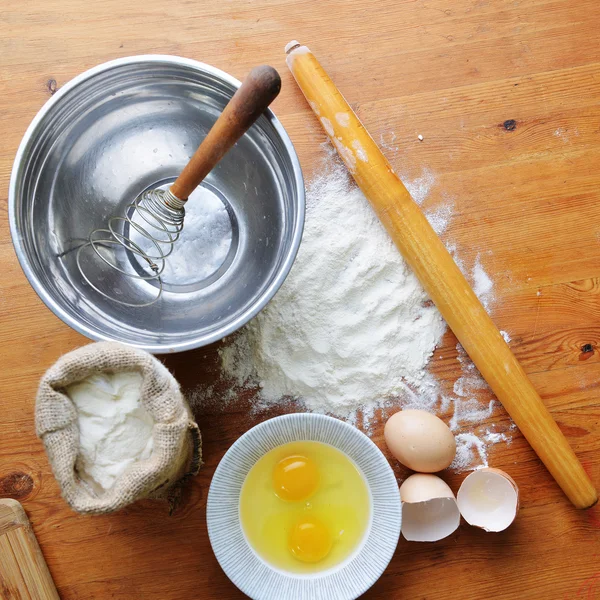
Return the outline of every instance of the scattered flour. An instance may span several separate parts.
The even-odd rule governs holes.
[[[492,443],[494,444],[500,442],[506,442],[508,446],[512,441],[512,437],[505,433],[501,433],[487,430],[485,434],[484,438],[488,443]]]
[[[429,193],[435,182],[435,177],[432,171],[427,168],[423,168],[420,176],[412,180],[400,177],[414,201],[418,204],[421,205]]]
[[[478,467],[487,466],[488,447],[499,442],[504,442],[508,444],[513,440],[510,434],[512,425],[504,432],[496,432],[484,427],[485,422],[490,420],[501,406],[494,398],[483,404],[479,399],[484,393],[491,397],[491,390],[460,344],[456,344],[457,358],[461,366],[462,374],[454,384],[453,391],[455,395],[446,400],[446,409],[452,405],[453,413],[448,426],[455,434],[457,445],[457,455],[451,467],[458,472]]]
[[[485,308],[489,311],[494,300],[493,291],[493,282],[483,268],[480,261],[480,257],[478,254],[472,272],[473,286],[473,290],[478,297]]]
[[[512,441],[512,436],[506,432],[501,433],[488,430],[483,434],[477,434],[470,432],[460,433],[455,436],[457,447],[457,452],[454,460],[450,467],[456,471],[461,472],[477,468],[488,467],[488,452],[491,445],[503,442],[509,445]]]
[[[554,131],[553,135],[558,138],[563,139],[561,140],[565,143],[569,141],[569,136],[566,129],[559,127]]]
[[[380,133],[380,147],[386,150],[389,150],[394,152],[398,152],[399,148],[396,144],[397,136],[393,131],[388,133]]]
[[[460,433],[455,436],[457,448],[456,456],[450,468],[458,472],[470,470],[475,466],[480,467],[488,467],[488,451],[486,443],[479,437],[473,433]]]
[[[454,404],[454,413],[449,425],[451,430],[455,431],[460,428],[463,423],[479,423],[493,415],[495,401],[491,400],[487,406],[483,406],[474,398],[470,398],[466,400],[455,399]]]
[[[481,390],[488,389],[487,383],[485,382],[461,345],[457,343],[456,347],[457,353],[457,361],[461,364],[462,374],[454,385],[453,390],[456,395],[461,398],[467,398],[476,394]]]
[[[426,212],[425,214],[429,222],[436,233],[436,234],[441,235],[445,232],[452,218],[453,212],[453,204],[447,201],[446,202],[431,210]]]
[[[455,262],[461,271],[465,276],[469,276],[470,274],[463,260],[458,253],[457,247],[454,243],[446,242],[446,248],[453,258]]]

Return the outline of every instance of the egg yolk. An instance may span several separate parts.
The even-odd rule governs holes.
[[[332,538],[326,526],[320,521],[312,517],[302,517],[295,525],[291,533],[289,544],[289,548],[296,559],[308,563],[315,563],[320,561],[328,555],[332,546]]]
[[[317,490],[319,483],[319,472],[314,462],[306,457],[299,455],[294,455],[285,458],[278,462],[275,467],[273,473],[273,485],[276,495],[283,500],[290,502],[295,502],[304,500],[310,496]]]

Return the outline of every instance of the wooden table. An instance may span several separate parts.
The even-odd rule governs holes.
[[[325,138],[284,65],[283,46],[296,37],[315,52],[377,140],[382,140],[395,170],[412,181],[426,167],[436,180],[424,204],[429,209],[452,199],[455,214],[445,236],[468,266],[478,257],[495,283],[494,320],[513,337],[511,344],[595,482],[600,485],[600,9],[597,0],[414,0],[315,1],[267,0],[142,1],[4,0],[0,17],[0,209],[3,214],[0,247],[0,358],[2,362],[0,436],[0,495],[19,499],[27,509],[62,599],[234,599],[242,596],[222,573],[210,549],[205,522],[206,493],[216,465],[230,444],[257,421],[277,412],[252,417],[247,395],[225,411],[205,406],[197,416],[204,433],[205,468],[191,486],[186,505],[172,518],[161,504],[143,502],[112,516],[84,517],[72,513],[61,498],[33,424],[34,398],[39,377],[62,354],[87,342],[47,311],[25,280],[12,249],[6,216],[8,181],[15,151],[28,123],[54,90],[83,70],[115,57],[145,53],[176,54],[208,62],[240,78],[256,63],[271,63],[283,74],[283,92],[273,108],[294,140],[307,180],[318,170]],[[513,527],[500,534],[487,534],[463,524],[454,536],[433,545],[401,542],[390,567],[365,597],[373,599],[600,599],[600,507],[581,513],[572,508],[518,432],[510,446],[499,444],[491,450],[490,463],[511,473],[521,487],[522,509]],[[167,362],[188,392],[218,379],[216,346],[168,358]],[[454,337],[449,332],[432,360],[433,371],[449,390],[460,373]],[[455,490],[465,474],[448,474],[448,481]],[[375,428],[373,440],[384,449],[381,424]],[[506,425],[509,419],[500,410],[493,422]]]

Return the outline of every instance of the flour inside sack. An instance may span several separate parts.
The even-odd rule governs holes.
[[[118,478],[133,463],[150,457],[153,449],[153,435],[154,420],[141,403],[142,375],[136,372],[118,372],[113,374],[97,373],[67,387],[66,392],[77,408],[80,444],[76,467],[80,479],[87,484],[94,493],[101,494],[112,488]]]

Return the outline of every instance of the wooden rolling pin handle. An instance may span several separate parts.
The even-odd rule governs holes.
[[[286,48],[288,66],[309,103],[353,177],[369,201],[398,248],[485,379],[521,431],[573,504],[579,508],[589,508],[597,502],[598,496],[590,479],[527,376],[449,253],[380,150],[313,54],[308,48],[293,40]]]
[[[281,80],[277,71],[270,66],[264,65],[253,68],[231,99],[205,138],[180,175],[169,190],[180,200],[186,200],[189,196],[227,152],[243,135],[268,107],[281,91]]]

